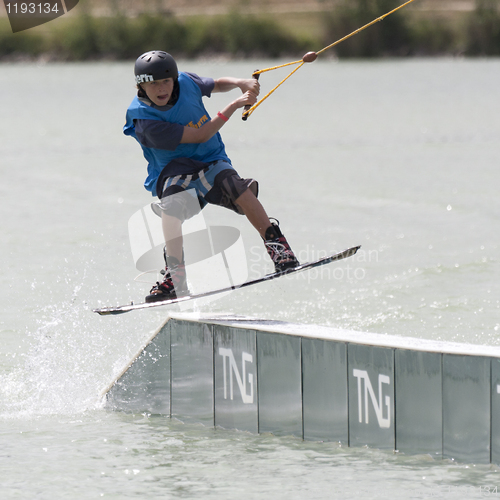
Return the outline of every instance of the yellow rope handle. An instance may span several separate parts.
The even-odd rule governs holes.
[[[292,62],[260,70],[254,72],[252,76],[259,75],[265,72],[286,67],[292,65],[301,64],[296,68],[276,86],[255,104],[247,110],[243,111],[243,119],[246,120],[260,104],[268,98],[278,88],[299,69],[307,62],[312,62],[317,58],[315,57],[310,60],[305,60],[309,54],[313,54],[318,55],[344,41],[374,24],[382,20],[386,17],[411,3],[416,0],[408,0],[408,1],[360,28],[354,31],[333,43],[327,46],[315,53],[309,53],[304,56],[302,60]]]
[[[282,68],[288,66],[301,63],[304,61],[300,60],[297,60],[299,61],[296,61],[276,66],[261,70],[258,70],[253,73],[253,75],[261,74],[262,73],[273,70]]]
[[[302,63],[296,68],[285,78],[269,92],[263,97],[255,104],[247,110],[243,112],[243,119],[244,119],[251,115],[256,108],[263,102],[280,86],[298,70],[304,63],[303,61],[299,61],[294,64]],[[252,75],[256,75],[271,69],[267,69],[265,70],[260,70]],[[286,64],[288,65],[292,63]]]

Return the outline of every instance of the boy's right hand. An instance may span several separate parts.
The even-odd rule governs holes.
[[[237,108],[241,108],[247,105],[251,105],[250,106],[254,105],[257,101],[257,94],[249,90],[250,91],[247,91],[234,101],[233,102],[236,106]]]

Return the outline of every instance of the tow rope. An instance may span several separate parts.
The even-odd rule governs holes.
[[[256,103],[252,106],[245,106],[242,116],[242,120],[246,120],[255,110],[259,106],[269,97],[289,78],[306,63],[314,62],[320,54],[344,41],[383,19],[411,3],[416,0],[408,0],[408,1],[376,19],[325,47],[317,52],[309,52],[305,54],[301,60],[291,62],[261,70],[253,71],[252,78],[259,79],[260,74],[285,67],[298,64],[299,66],[296,68],[277,85]]]

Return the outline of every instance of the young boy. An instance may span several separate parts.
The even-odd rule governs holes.
[[[277,271],[283,271],[299,264],[295,256],[277,224],[272,223],[257,198],[258,184],[254,179],[242,179],[233,168],[227,155],[219,131],[236,110],[255,103],[260,90],[258,80],[224,77],[216,80],[200,77],[196,74],[178,71],[176,62],[170,54],[162,51],[150,51],[140,56],[135,63],[135,73],[138,92],[127,111],[124,133],[135,138],[140,144],[148,164],[148,175],[144,184],[146,189],[158,196],[159,201],[154,209],[161,217],[166,246],[165,253],[166,268],[163,280],[155,284],[145,300],[149,302],[171,299],[188,294],[182,242],[182,222],[191,217],[208,203],[223,206],[245,215],[261,236]],[[202,96],[210,97],[212,92],[227,92],[238,87],[243,94],[227,105],[214,118],[210,117],[203,104]],[[193,206],[192,192],[196,192],[196,210]]]

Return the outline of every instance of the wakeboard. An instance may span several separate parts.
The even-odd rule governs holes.
[[[151,308],[169,305],[210,296],[247,287],[253,285],[272,280],[290,274],[310,269],[344,259],[354,255],[361,246],[356,246],[338,253],[288,269],[284,271],[271,273],[259,278],[244,282],[238,285],[230,286],[191,295],[187,295],[172,299],[154,302],[130,304],[121,306],[99,308],[93,309],[93,312],[103,315],[114,315],[126,313],[131,311]]]

